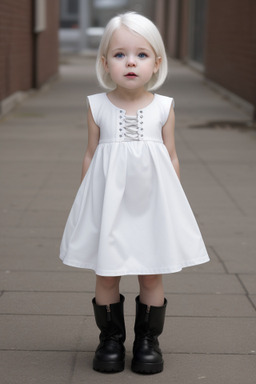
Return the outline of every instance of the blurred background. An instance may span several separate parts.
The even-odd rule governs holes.
[[[95,53],[105,26],[109,19],[116,14],[129,10],[136,11],[146,16],[156,23],[164,39],[168,55],[183,62],[201,72],[210,81],[238,97],[241,102],[246,102],[251,109],[252,119],[256,118],[256,0],[227,0],[223,1],[209,0],[18,0],[0,0],[0,116],[9,111],[22,98],[22,93],[34,88],[38,88],[58,74],[59,58],[60,53],[76,53],[84,55]]]

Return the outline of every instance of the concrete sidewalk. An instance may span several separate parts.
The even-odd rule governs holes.
[[[197,383],[218,384],[254,384],[256,375],[256,235],[256,131],[200,128],[213,121],[246,122],[249,118],[248,113],[210,88],[198,74],[177,62],[170,62],[170,77],[159,93],[174,96],[176,103],[176,143],[181,166],[182,183],[199,223],[211,257],[211,262],[201,266],[187,269],[180,273],[164,276],[166,295],[169,303],[164,333],[160,338],[165,361],[164,373],[153,376],[136,375],[130,371],[131,351],[133,338],[134,300],[139,288],[135,277],[122,278],[121,288],[126,298],[127,350],[127,364],[124,373],[103,375],[92,370],[91,364],[98,337],[91,304],[94,288],[94,273],[65,267],[58,259],[59,244],[69,210],[80,182],[81,164],[86,146],[86,95],[100,91],[96,84],[93,57],[62,57],[61,79],[32,95],[12,113],[0,121],[1,212],[0,283],[0,378],[1,384],[48,384],[113,383],[165,383],[193,384]]]

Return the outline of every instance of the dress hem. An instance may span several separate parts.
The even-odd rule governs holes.
[[[176,273],[181,271],[185,268],[203,264],[210,261],[210,259],[207,254],[207,256],[201,258],[175,267],[169,267],[161,269],[134,271],[121,270],[117,271],[103,271],[91,265],[87,264],[82,264],[71,261],[60,257],[61,260],[63,264],[72,267],[90,270],[94,271],[97,275],[102,276],[121,276],[136,275],[134,276],[141,275],[148,275],[165,274],[169,274]]]

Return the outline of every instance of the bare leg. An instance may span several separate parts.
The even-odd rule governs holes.
[[[140,302],[147,305],[152,306],[162,306],[164,303],[164,292],[163,288],[162,275],[141,275],[137,277],[139,282],[140,288]]]
[[[116,303],[118,303],[120,300],[119,285],[121,277],[120,276],[114,277],[102,276],[96,275],[96,288],[95,293],[96,303],[99,305],[108,305]]]

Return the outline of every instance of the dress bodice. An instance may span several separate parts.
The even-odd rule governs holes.
[[[138,141],[149,141],[163,142],[162,135],[162,128],[165,124],[168,118],[171,107],[174,102],[173,98],[155,94],[152,102],[147,106],[138,110],[136,116],[128,116],[125,110],[117,107],[110,101],[106,93],[102,93],[89,96],[88,99],[94,121],[100,128],[100,139],[99,143]]]

